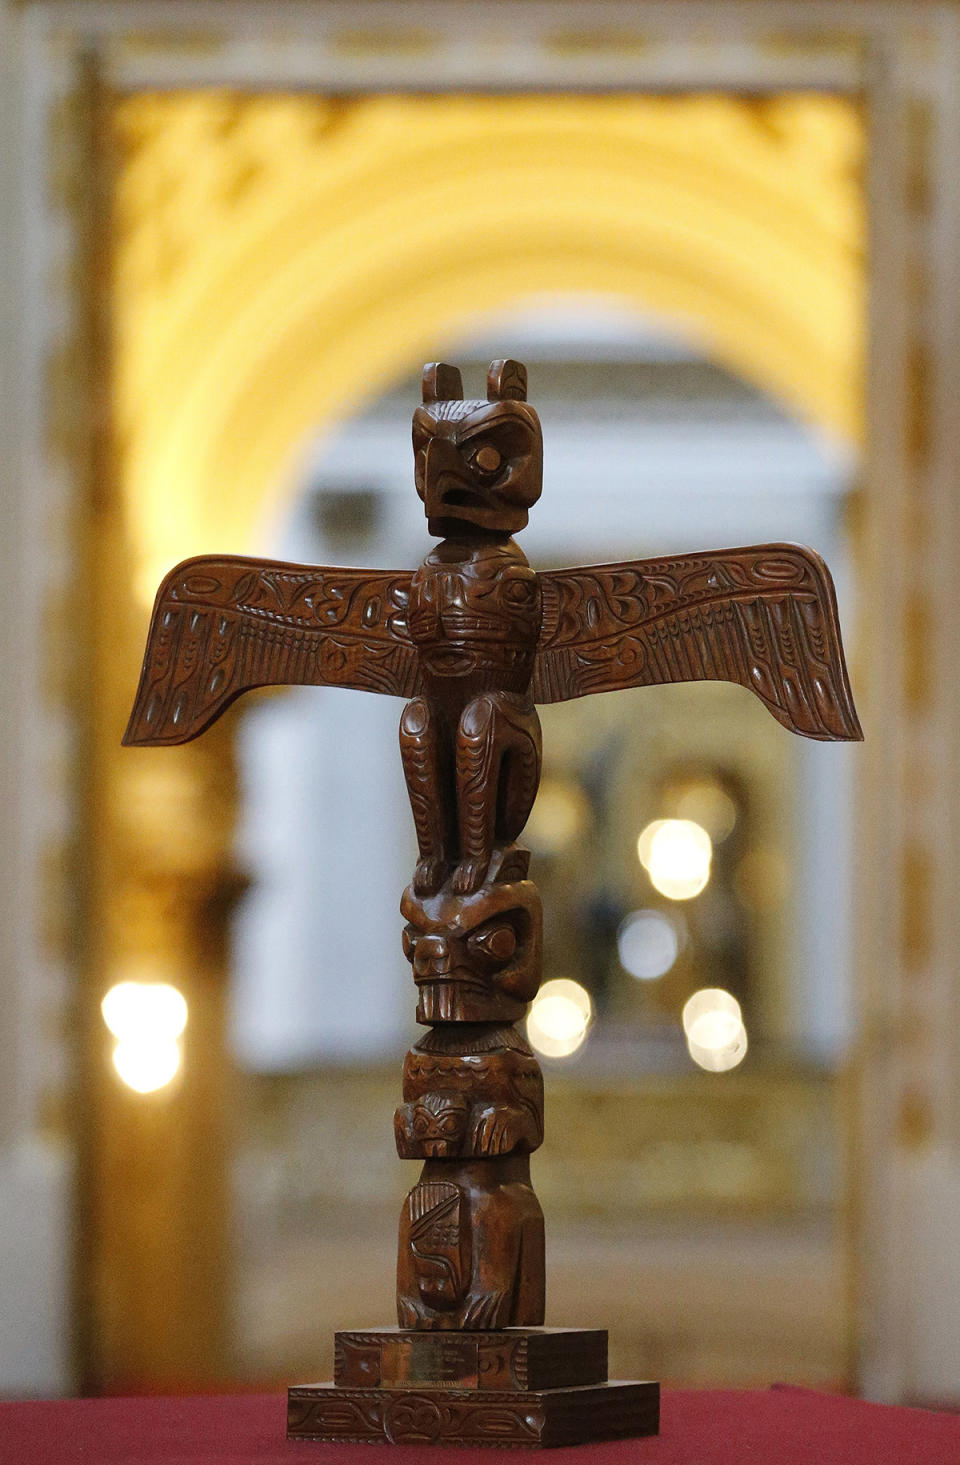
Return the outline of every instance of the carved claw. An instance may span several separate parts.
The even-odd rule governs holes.
[[[463,1312],[462,1326],[469,1330],[494,1329],[508,1325],[510,1295],[502,1290],[477,1293],[468,1303]]]
[[[398,1323],[400,1328],[416,1328],[421,1322],[421,1314],[416,1307],[405,1298],[398,1297],[397,1302]]]
[[[519,1134],[514,1122],[515,1116],[511,1111],[492,1106],[481,1111],[474,1124],[472,1137],[474,1154],[494,1155],[506,1153],[513,1149],[519,1140]]]
[[[452,878],[451,885],[455,894],[462,895],[472,894],[479,890],[483,884],[487,873],[489,861],[484,859],[468,859],[460,862]]]
[[[413,885],[415,893],[420,896],[427,896],[435,894],[440,890],[444,879],[444,860],[439,857],[427,857],[419,861],[414,872]]]

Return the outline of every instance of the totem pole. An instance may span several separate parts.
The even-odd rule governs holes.
[[[424,1165],[401,1210],[397,1280],[397,1328],[336,1334],[335,1382],[290,1388],[287,1435],[308,1440],[543,1447],[657,1433],[659,1384],[607,1381],[605,1331],[544,1328],[544,1224],[530,1178],[530,1155],[543,1140],[543,1086],[539,1065],[517,1026],[541,981],[542,911],[527,852],[517,843],[535,799],[542,761],[537,704],[630,687],[705,679],[734,681],[752,690],[785,728],[819,740],[861,738],[843,658],[832,580],[823,562],[807,548],[773,545],[536,573],[513,540],[541,493],[542,437],[521,364],[503,359],[490,365],[486,400],[463,400],[459,370],[428,364],[413,422],[416,485],[436,544],[415,573],[298,566],[231,557],[192,558],[170,572],[158,593],[127,744],[167,745],[198,736],[242,691],[268,685],[337,685],[405,697],[399,742],[419,846],[419,862],[402,899],[403,945],[418,992],[417,1019],[428,1031],[407,1053],[395,1126],[398,1154]]]

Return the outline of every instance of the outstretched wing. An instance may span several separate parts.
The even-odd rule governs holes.
[[[531,688],[539,703],[561,701],[593,693],[630,687],[704,679],[737,682],[754,692],[778,721],[792,731],[820,740],[860,740],[862,733],[852,699],[841,642],[833,582],[825,564],[812,550],[788,544],[773,544],[642,561],[540,573],[544,617]]]
[[[411,573],[302,566],[225,556],[192,558],[180,564],[164,579],[156,597],[138,691],[123,743],[168,745],[186,742],[204,731],[237,696],[253,687],[288,684],[334,685],[407,697],[415,694],[420,684],[417,655],[407,633],[406,616]]]

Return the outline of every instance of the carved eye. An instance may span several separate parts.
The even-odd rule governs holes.
[[[414,958],[416,938],[412,928],[408,926],[403,928],[402,937],[402,946],[403,952],[407,960],[412,963]]]
[[[485,474],[494,474],[500,467],[503,460],[499,451],[490,444],[485,444],[473,455],[472,464]]]
[[[516,933],[511,925],[505,925],[485,930],[475,934],[471,939],[472,945],[499,961],[505,961],[514,953],[517,943]]]
[[[444,1117],[440,1126],[442,1134],[449,1136],[455,1136],[458,1132],[460,1128],[460,1116],[454,1112]]]
[[[536,592],[535,582],[531,579],[512,578],[506,581],[503,587],[503,598],[508,604],[520,605],[532,599]]]

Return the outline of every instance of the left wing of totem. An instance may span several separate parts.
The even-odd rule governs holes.
[[[242,692],[274,685],[333,685],[411,698],[422,689],[417,657],[408,635],[406,617],[411,578],[410,572],[300,566],[228,556],[210,556],[184,561],[166,576],[156,597],[139,686],[124,743],[130,745],[172,745],[186,742],[204,732]]]
[[[862,740],[862,733],[853,702],[842,648],[833,583],[825,563],[812,550],[789,544],[775,544],[547,572],[539,575],[543,610],[541,636],[531,685],[535,702],[546,703],[630,687],[703,680],[737,682],[752,691],[782,725],[794,732],[819,740]]]

